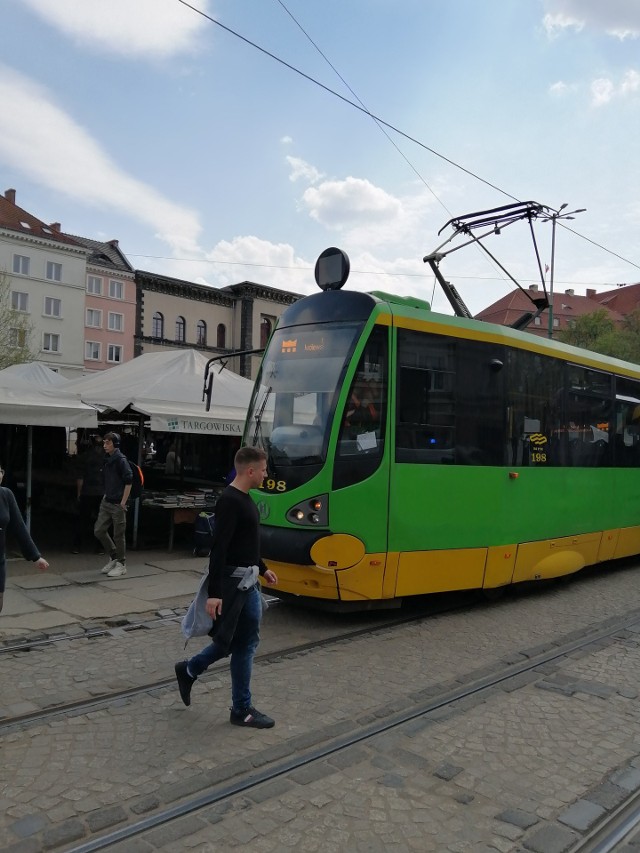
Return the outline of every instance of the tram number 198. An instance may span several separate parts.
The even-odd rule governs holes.
[[[534,463],[543,464],[547,462],[547,455],[545,452],[533,451],[531,454],[531,461]]]
[[[268,478],[263,481],[261,488],[264,490],[274,492],[272,491],[282,492],[286,492],[286,481],[282,480],[276,480]]]

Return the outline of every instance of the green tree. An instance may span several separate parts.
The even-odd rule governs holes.
[[[33,328],[27,315],[13,308],[12,303],[10,280],[6,272],[0,270],[0,370],[13,364],[24,363],[34,360],[35,356],[31,349],[32,332]]]
[[[617,327],[604,308],[591,313],[584,315],[574,320],[571,327],[558,333],[557,338],[562,342],[597,352],[606,355],[635,363],[640,363],[640,309],[637,309],[625,318],[621,327]]]

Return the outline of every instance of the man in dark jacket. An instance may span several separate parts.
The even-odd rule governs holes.
[[[31,537],[20,512],[14,494],[7,488],[2,486],[4,471],[0,465],[0,611],[2,611],[6,577],[6,534],[9,530],[16,538],[25,559],[33,561],[40,570],[46,570],[50,564],[43,558]]]
[[[110,554],[110,561],[102,568],[101,572],[111,578],[126,576],[126,505],[132,485],[133,476],[131,468],[126,458],[119,449],[120,437],[117,433],[107,432],[102,440],[106,456],[102,470],[104,486],[104,492],[94,530],[94,534],[101,542],[106,553]],[[111,524],[113,524],[113,538],[107,533]]]
[[[277,583],[277,577],[260,559],[259,512],[248,491],[260,487],[266,475],[266,455],[261,449],[243,446],[235,455],[236,478],[223,492],[216,504],[216,518],[209,564],[207,612],[213,621],[212,643],[189,660],[176,663],[175,669],[180,695],[185,705],[191,705],[190,692],[195,681],[208,667],[221,658],[231,655],[232,706],[229,721],[235,725],[258,728],[271,728],[275,721],[254,708],[251,701],[250,683],[253,660],[259,641],[259,628],[262,612],[261,595],[257,578],[260,573],[269,585]]]

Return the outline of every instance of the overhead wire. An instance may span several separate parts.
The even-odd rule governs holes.
[[[182,5],[189,9],[279,64],[374,120],[381,129],[386,128],[390,130],[490,188],[516,202],[522,201],[505,190],[470,170],[373,113],[362,104],[351,100],[260,45],[239,33],[185,0],[176,0]],[[605,252],[640,270],[640,265],[609,249],[562,223],[558,222],[561,227]],[[300,27],[358,101],[360,100],[329,61],[302,28]],[[281,2],[282,7],[290,14],[289,10]],[[412,169],[416,170],[405,157]],[[430,187],[425,183],[429,190],[433,193]],[[398,149],[403,157],[406,156]]]

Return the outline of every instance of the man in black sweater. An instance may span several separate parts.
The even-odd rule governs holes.
[[[231,655],[232,706],[229,721],[235,725],[258,728],[271,728],[275,721],[254,708],[251,700],[250,683],[253,660],[259,641],[259,629],[262,612],[261,595],[257,578],[260,573],[269,585],[277,583],[277,577],[260,559],[259,512],[248,491],[260,486],[266,475],[266,455],[260,448],[241,447],[236,454],[234,462],[236,473],[235,479],[223,492],[216,505],[214,532],[209,564],[207,612],[213,621],[211,644],[189,660],[176,663],[175,670],[181,697],[185,705],[191,705],[190,692],[195,681],[208,667],[221,658]]]

